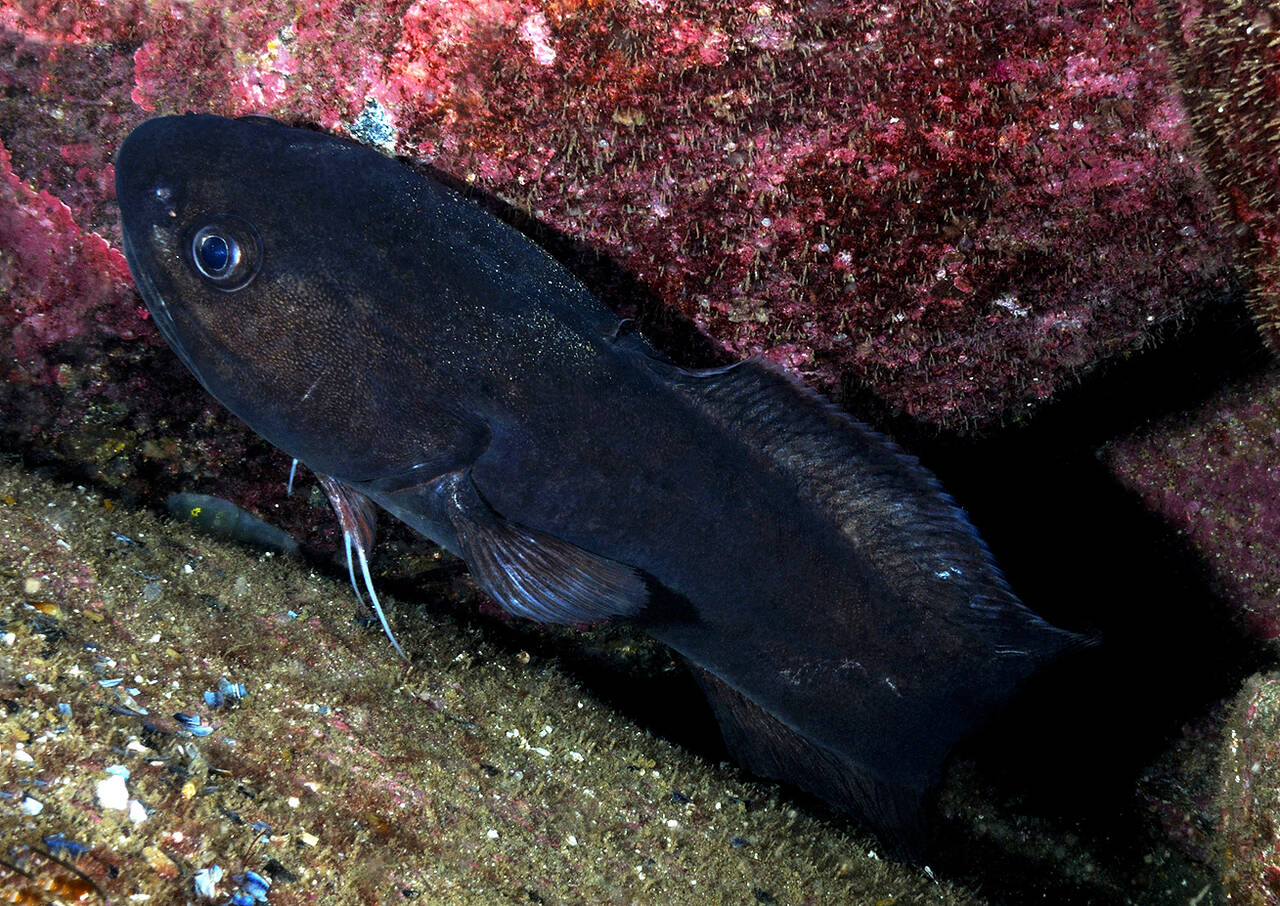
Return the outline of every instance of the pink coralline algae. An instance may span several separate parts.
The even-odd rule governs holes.
[[[1237,608],[1237,622],[1253,636],[1270,640],[1280,638],[1280,467],[1280,372],[1274,369],[1244,385],[1226,391],[1194,413],[1110,445],[1103,455],[1109,467],[1154,510],[1162,514],[1197,550],[1226,598]]]
[[[136,23],[141,19],[145,4],[144,0],[18,0],[0,5],[0,31],[24,34],[30,39],[44,43],[61,44],[87,44],[96,42],[128,40]]]
[[[145,28],[148,36],[134,55],[135,86],[130,98],[147,112],[213,111],[228,115],[262,113],[313,121],[329,129],[355,117],[368,99],[382,95],[383,54],[403,27],[393,11],[398,3],[358,5],[322,1],[297,10],[297,4],[275,0],[239,10],[208,1],[150,5]]]
[[[1210,172],[1220,191],[1220,213],[1224,221],[1237,227],[1249,267],[1246,275],[1258,324],[1273,349],[1280,353],[1280,39],[1280,8],[1265,0],[1238,2],[1186,0],[1173,6],[1177,10],[1179,74],[1185,87],[1196,135]]]
[[[201,1],[150,5],[138,28],[133,100],[146,111],[263,112],[347,130],[373,104],[396,147],[527,208],[545,222],[614,257],[654,292],[665,313],[679,312],[736,355],[762,354],[832,390],[856,381],[914,417],[956,425],[1013,415],[1107,356],[1135,349],[1205,295],[1220,291],[1229,259],[1190,146],[1188,126],[1160,40],[1159,7],[1151,0],[1116,7],[1092,2],[926,4],[807,2],[516,3],[511,0],[419,0],[411,4],[267,3],[241,10]]]
[[[0,353],[10,368],[4,378],[11,383],[55,383],[60,369],[52,350],[72,340],[92,347],[114,340],[136,340],[141,333],[154,333],[144,325],[145,311],[136,302],[123,255],[98,234],[81,232],[67,206],[46,191],[36,191],[13,173],[9,152],[0,144],[0,326]]]
[[[53,194],[70,208],[78,229],[101,233],[112,242],[118,219],[114,206],[112,156],[136,117],[128,98],[132,82],[132,66],[129,54],[117,49],[117,45],[76,39],[85,29],[123,41],[132,33],[133,23],[81,20],[75,29],[59,33],[61,40],[47,34],[60,19],[56,14],[39,19],[33,14],[20,20],[21,28],[14,27],[14,10],[0,6],[0,23],[0,137],[9,152],[13,171],[27,182]]]

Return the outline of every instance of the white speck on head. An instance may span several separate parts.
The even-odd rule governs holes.
[[[155,189],[155,195],[158,200],[166,202],[170,199],[172,193],[170,188],[166,186],[160,186]]]

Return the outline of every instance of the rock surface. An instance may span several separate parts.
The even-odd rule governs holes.
[[[1280,638],[1280,482],[1280,369],[1272,368],[1236,386],[1228,387],[1191,412],[1111,443],[1102,454],[1105,462],[1140,496],[1146,505],[1166,518],[1200,555],[1245,632],[1263,640]]]
[[[521,224],[676,357],[693,365],[758,353],[922,436],[1031,423],[1106,371],[1176,336],[1197,365],[1194,325],[1229,316],[1238,283],[1274,345],[1277,241],[1275,4],[1040,3],[670,2],[536,4],[471,0],[371,3],[55,2],[0,4],[0,439],[5,449],[94,489],[77,493],[5,471],[3,581],[12,585],[0,683],[12,708],[0,724],[0,837],[23,848],[58,830],[92,848],[74,863],[115,900],[133,880],[163,897],[192,896],[196,871],[220,865],[219,896],[246,889],[248,869],[274,878],[270,903],[326,896],[372,899],[388,877],[432,900],[626,901],[637,892],[692,902],[969,902],[970,894],[859,856],[869,845],[781,799],[749,811],[738,801],[775,795],[714,772],[607,711],[556,670],[573,644],[631,653],[630,641],[558,643],[493,620],[462,629],[422,615],[396,625],[422,653],[410,669],[393,662],[381,638],[348,630],[350,598],[284,558],[256,559],[131,511],[179,492],[215,493],[288,530],[311,557],[333,550],[334,529],[321,496],[284,491],[288,459],[227,418],[162,345],[126,275],[112,198],[114,148],[146,116],[193,109],[307,122],[421,159]],[[1258,668],[1233,703],[1187,704],[1181,729],[1146,752],[1142,781],[1121,791],[1146,817],[1109,838],[1036,810],[962,758],[941,798],[951,841],[944,873],[1013,903],[1052,888],[1073,902],[1279,902],[1271,810],[1280,799],[1269,743],[1277,612],[1278,378],[1241,343],[1243,366],[1205,398],[1176,402],[1153,425],[1126,424],[1104,440],[1102,464],[1182,540],[1240,633],[1270,646],[1253,661],[1199,666],[1225,677]],[[381,582],[436,572],[425,598],[485,609],[452,565],[393,531],[377,569]],[[1158,671],[1105,693],[1138,724],[1163,685]],[[9,857],[75,892],[82,877],[28,848]],[[202,694],[224,677],[254,690],[235,708],[204,709]],[[276,732],[305,769],[270,761]],[[1089,739],[1110,755],[1124,726]],[[1059,463],[1047,455],[1037,480],[1053,484]],[[533,668],[514,659],[521,643],[538,652]],[[649,649],[641,675],[664,659]]]
[[[510,202],[619,262],[647,291],[635,304],[647,323],[680,316],[735,355],[762,354],[830,391],[856,381],[897,410],[928,421],[959,426],[1015,417],[1105,358],[1136,349],[1226,285],[1231,252],[1211,214],[1214,197],[1202,178],[1169,60],[1158,42],[1159,6],[1151,0],[1115,7],[1077,0],[1064,4],[695,3],[573,4],[536,9],[512,2],[429,2],[381,7],[267,2],[233,12],[212,1],[142,4],[129,19],[115,7],[84,4],[85,19],[9,12],[5,26],[14,106],[40,98],[42,109],[11,112],[5,138],[24,178],[66,180],[72,212],[95,228],[112,152],[128,127],[150,114],[188,110],[268,114],[348,132],[412,155]]]
[[[397,630],[417,656],[410,666],[400,661],[377,628],[356,628],[350,591],[286,558],[248,551],[145,514],[109,507],[109,498],[0,467],[0,581],[6,602],[0,610],[0,798],[0,888],[36,895],[41,883],[125,903],[138,894],[166,903],[196,900],[197,873],[222,869],[211,898],[220,902],[251,884],[247,871],[272,880],[268,903],[729,903],[846,903],[870,900],[958,906],[983,902],[971,893],[870,854],[871,842],[797,811],[793,805],[625,721],[541,656],[507,650],[445,616],[420,613]]]

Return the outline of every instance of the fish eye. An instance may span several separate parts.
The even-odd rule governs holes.
[[[253,225],[236,215],[221,213],[203,219],[191,227],[185,247],[187,262],[205,282],[222,291],[232,292],[247,286],[259,272],[262,259],[262,245],[260,237]]]
[[[193,241],[193,257],[201,273],[212,279],[221,279],[239,260],[239,247],[233,238],[221,235],[212,228],[206,227],[197,233]]]

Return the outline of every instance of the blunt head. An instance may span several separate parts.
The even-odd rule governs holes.
[[[422,229],[447,232],[450,212],[461,202],[443,189],[375,151],[324,134],[291,128],[260,116],[233,120],[203,114],[152,119],[137,128],[121,146],[116,159],[116,188],[122,216],[125,254],[136,282],[166,341],[215,397],[266,438],[319,470],[341,475],[414,459],[407,440],[391,430],[389,406],[396,405],[395,421],[414,417],[404,406],[405,364],[396,344],[408,347],[430,341],[412,332],[431,329],[431,310],[404,311],[397,307],[423,294]],[[356,466],[347,457],[352,437],[375,451]],[[431,396],[428,385],[416,398]]]

